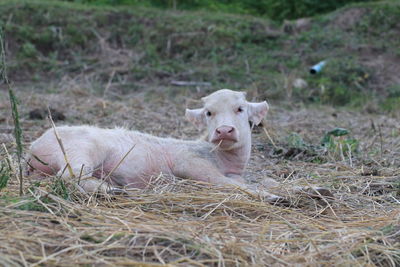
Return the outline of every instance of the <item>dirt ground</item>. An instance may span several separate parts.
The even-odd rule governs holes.
[[[0,225],[0,265],[9,266],[29,265],[56,266],[87,265],[156,266],[164,264],[184,266],[333,266],[398,266],[400,262],[400,121],[396,115],[371,114],[358,111],[319,106],[305,107],[299,104],[271,102],[266,126],[274,145],[261,128],[254,129],[252,156],[245,175],[249,182],[256,182],[268,177],[281,181],[282,189],[296,185],[318,185],[328,188],[335,196],[334,200],[315,200],[302,195],[290,196],[290,205],[274,205],[230,188],[211,187],[170,177],[160,177],[169,181],[169,185],[156,185],[150,189],[110,199],[72,197],[68,201],[50,193],[49,185],[54,182],[50,179],[44,180],[37,191],[28,191],[35,181],[25,180],[25,192],[33,197],[24,199],[23,203],[6,200],[17,195],[17,179],[13,177],[8,187],[1,192]],[[157,135],[188,139],[198,138],[201,134],[184,119],[185,107],[200,107],[199,97],[205,95],[207,91],[190,89],[174,96],[164,88],[149,88],[149,92],[135,92],[123,95],[113,91],[112,86],[106,91],[86,90],[71,80],[67,82],[31,85],[21,84],[13,85],[19,99],[25,147],[51,125],[46,119],[29,119],[29,112],[37,108],[44,109],[49,106],[65,115],[65,121],[56,121],[57,125],[72,125],[89,124],[104,127],[120,126]],[[358,153],[340,155],[316,149],[325,133],[337,127],[349,129],[351,137],[359,141]],[[0,90],[0,143],[4,143],[12,155],[14,149],[13,124],[6,90]],[[292,148],[286,138],[293,132],[302,137],[308,148]],[[33,202],[44,207],[44,212],[20,208],[22,204]],[[250,100],[260,100],[255,92],[249,92]],[[43,202],[43,192],[47,192],[50,202]],[[1,156],[6,157],[2,147]]]

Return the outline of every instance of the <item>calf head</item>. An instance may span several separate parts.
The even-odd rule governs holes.
[[[223,150],[230,150],[242,147],[251,143],[251,131],[249,121],[254,125],[258,125],[265,116],[269,108],[266,101],[257,103],[253,103],[246,101],[245,92],[239,92],[226,89],[222,89],[202,98],[204,104],[203,108],[186,110],[186,117],[199,128],[206,126],[208,134],[208,141],[219,146]]]

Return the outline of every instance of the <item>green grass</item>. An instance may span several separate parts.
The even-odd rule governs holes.
[[[378,70],[368,65],[358,48],[365,46],[388,55],[400,54],[399,31],[395,26],[400,17],[400,5],[394,1],[353,5],[329,14],[314,18],[309,29],[293,35],[283,32],[280,25],[270,20],[246,16],[199,11],[193,12],[178,12],[140,7],[119,7],[89,6],[73,3],[25,0],[21,1],[3,1],[0,5],[0,24],[5,27],[10,49],[9,69],[13,80],[20,81],[50,79],[59,79],[67,74],[73,76],[85,69],[88,74],[95,72],[98,84],[107,84],[112,67],[120,67],[122,63],[112,65],[102,53],[99,37],[107,41],[108,49],[129,51],[131,57],[124,57],[127,69],[115,74],[115,79],[124,79],[127,83],[121,86],[123,92],[159,87],[169,90],[171,80],[212,82],[212,89],[226,87],[234,89],[258,89],[262,97],[273,99],[290,99],[304,102],[359,107],[374,96],[384,106],[396,106],[396,99],[393,104],[385,102],[387,97],[391,98],[389,89],[396,84],[376,84]],[[338,27],[335,22],[345,11],[353,7],[369,10],[350,30]],[[321,74],[311,77],[307,71],[311,65],[327,58],[330,62]],[[301,78],[307,81],[309,86],[303,89],[286,87],[284,82],[288,77]]]
[[[17,196],[6,191],[0,195],[0,205],[5,206],[13,204],[15,209],[33,211],[46,212],[50,212],[43,204],[50,206],[56,202],[47,196],[43,196],[39,197],[40,202],[36,197],[31,195],[31,193],[36,194],[38,188],[40,188],[41,184],[40,182],[36,182],[26,191],[30,192],[28,194]],[[66,200],[71,200],[69,188],[66,185],[61,179],[54,179],[52,183],[45,184],[49,193]],[[8,180],[11,176],[11,174],[8,169],[5,169],[4,165],[0,165],[0,190],[5,187]],[[6,175],[6,178],[2,177]]]
[[[263,16],[282,21],[286,19],[294,19],[304,17],[308,17],[330,12],[347,4],[357,2],[372,2],[381,0],[327,0],[323,2],[316,0],[300,0],[296,1],[274,0],[226,0],[222,1],[208,0],[204,0],[200,1],[196,0],[57,0],[60,1],[66,1],[95,6],[119,6],[142,7],[149,7],[165,9],[188,10],[202,10],[214,12],[219,12],[241,14],[246,14],[256,16]]]
[[[10,170],[9,166],[4,162],[6,161],[0,161],[0,190],[7,187],[8,182],[11,176]]]
[[[0,202],[2,206],[4,206],[13,205],[15,209],[21,210],[34,211],[44,212],[48,212],[48,211],[42,204],[38,203],[34,197],[26,196],[16,196],[9,194],[5,193],[0,196]],[[43,199],[41,200],[45,203],[49,203],[48,199]]]

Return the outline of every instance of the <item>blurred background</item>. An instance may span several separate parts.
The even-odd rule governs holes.
[[[305,0],[294,1],[272,0],[227,0],[223,1],[199,0],[131,0],[17,1],[5,0],[0,3],[0,23],[5,33],[10,81],[18,82],[42,83],[45,79],[47,90],[56,90],[72,80],[85,90],[97,94],[122,95],[136,91],[154,91],[161,90],[173,96],[190,92],[207,92],[220,88],[227,88],[247,90],[260,97],[280,101],[288,101],[293,104],[322,104],[360,108],[368,112],[394,112],[400,105],[400,1],[328,1]],[[322,71],[314,75],[310,75],[310,67],[322,61],[326,63]]]

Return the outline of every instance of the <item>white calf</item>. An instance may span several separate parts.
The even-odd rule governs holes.
[[[102,129],[90,126],[69,126],[57,127],[57,131],[61,139],[74,176],[82,176],[80,184],[85,191],[90,192],[98,190],[105,191],[113,186],[122,186],[128,188],[142,188],[146,186],[152,176],[162,173],[166,173],[185,178],[208,182],[213,184],[232,185],[255,193],[251,186],[246,184],[241,176],[250,157],[251,145],[251,132],[249,121],[257,126],[265,116],[268,110],[268,102],[253,103],[245,101],[245,93],[222,89],[202,99],[205,107],[198,109],[186,109],[186,117],[199,128],[206,126],[208,135],[206,140],[186,141],[169,138],[160,138],[139,132],[122,129]],[[65,169],[66,163],[64,156],[55,136],[54,129],[49,129],[40,138],[33,142],[30,149],[31,153],[29,164],[31,169],[48,174],[57,174],[66,178],[70,176],[70,172]],[[266,192],[261,192],[262,196],[270,198],[274,196]],[[108,177],[107,181],[102,181],[103,177]]]

